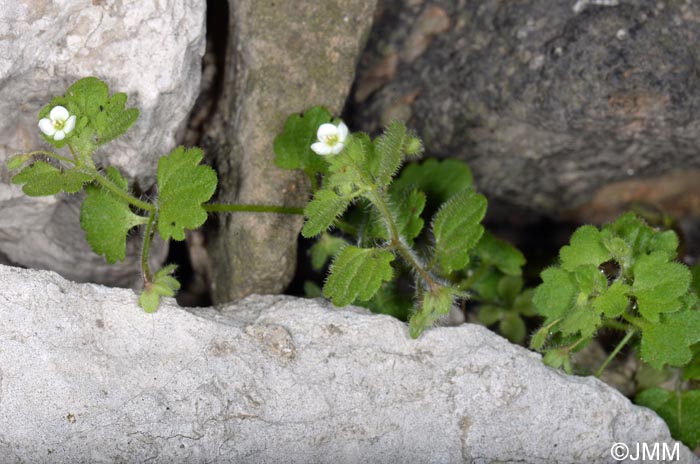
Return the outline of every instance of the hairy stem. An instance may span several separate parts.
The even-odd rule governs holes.
[[[108,190],[116,196],[126,201],[130,204],[140,209],[154,214],[157,208],[152,204],[142,201],[122,190],[111,181],[96,170],[94,170],[93,173],[98,183],[103,187]]]
[[[155,230],[154,226],[156,217],[155,209],[150,211],[146,227],[141,253],[141,267],[144,283],[148,283],[152,281],[152,276],[148,262],[149,260],[150,250]]]
[[[38,155],[42,155],[50,157],[66,163],[73,164],[75,164],[75,161],[70,159],[71,158],[64,157],[55,153],[42,150],[38,150],[30,152],[29,152],[22,155],[27,155],[31,156]]]
[[[267,205],[255,205],[233,204],[228,204],[208,203],[201,206],[208,212],[244,212],[267,213],[271,213],[295,215],[304,215],[304,208]]]
[[[373,186],[372,190],[369,195],[369,199],[379,211],[384,218],[387,229],[391,238],[390,247],[397,251],[406,262],[424,281],[427,284],[430,291],[437,289],[439,285],[435,280],[423,267],[411,248],[405,244],[399,233],[393,216],[386,200],[382,194]]]
[[[637,332],[635,329],[631,329],[615,348],[596,372],[595,375],[598,379],[609,364],[629,341]]]

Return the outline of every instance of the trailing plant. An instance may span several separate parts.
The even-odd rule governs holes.
[[[39,112],[39,127],[45,141],[57,149],[67,147],[70,155],[65,157],[51,151],[39,150],[13,156],[7,162],[8,169],[21,171],[11,179],[29,196],[47,196],[61,193],[74,194],[84,190],[85,196],[80,212],[80,224],[92,249],[112,264],[125,258],[127,236],[133,228],[144,228],[141,256],[141,266],[144,288],[139,298],[139,305],[147,312],[155,311],[162,296],[174,296],[180,285],[173,275],[176,266],[168,265],[154,273],[149,266],[149,254],[154,234],[158,233],[163,240],[185,240],[185,230],[196,229],[204,223],[210,212],[228,212],[241,211],[301,214],[301,209],[276,206],[207,203],[216,191],[217,175],[212,168],[201,164],[204,155],[200,149],[179,147],[159,159],[157,171],[157,194],[151,202],[134,196],[127,181],[115,167],[98,168],[93,158],[95,150],[125,133],[140,115],[136,108],[126,108],[127,94],[117,93],[110,96],[108,86],[98,78],[88,77],[78,81],[69,87],[65,95],[56,97]]]

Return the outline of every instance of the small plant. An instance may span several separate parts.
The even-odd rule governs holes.
[[[170,265],[154,273],[149,269],[148,258],[153,236],[157,232],[163,240],[185,240],[185,230],[196,229],[206,221],[208,213],[242,211],[300,214],[301,209],[261,205],[213,204],[208,202],[216,190],[217,176],[213,169],[201,164],[203,154],[200,149],[179,147],[159,160],[157,174],[157,195],[154,201],[145,201],[132,195],[126,180],[116,168],[110,166],[103,170],[96,166],[92,156],[96,149],[123,134],[137,119],[139,112],[134,108],[126,108],[127,94],[117,93],[110,96],[108,86],[98,78],[90,77],[79,80],[70,86],[65,95],[56,97],[39,112],[39,127],[45,141],[57,149],[68,147],[70,157],[43,150],[12,156],[7,163],[8,168],[21,171],[13,177],[12,182],[20,185],[28,196],[47,196],[62,192],[73,194],[84,190],[86,195],[80,210],[80,224],[93,251],[103,256],[110,264],[125,259],[127,234],[135,227],[145,227],[141,256],[141,264],[144,288],[138,302],[145,311],[150,312],[157,310],[161,296],[173,296],[181,284],[172,276],[176,266]]]
[[[634,213],[628,213],[600,229],[589,225],[581,227],[574,232],[568,245],[559,250],[559,264],[542,271],[543,283],[535,290],[533,302],[537,312],[545,318],[543,326],[532,337],[530,346],[544,353],[544,362],[553,367],[563,367],[567,372],[572,373],[571,354],[581,350],[595,338],[600,330],[622,334],[617,345],[596,373],[598,377],[627,344],[633,346],[640,359],[657,371],[675,367],[682,369],[675,392],[654,387],[640,392],[635,398],[638,403],[654,409],[666,419],[675,437],[694,447],[700,445],[700,390],[689,389],[700,377],[700,310],[697,293],[698,282],[688,267],[677,261],[678,237],[674,231],[653,229]]]
[[[349,133],[343,122],[331,121],[331,114],[322,107],[315,107],[300,115],[294,115],[287,120],[284,131],[275,141],[276,162],[281,168],[303,170],[310,178],[315,191],[313,198],[304,210],[306,221],[301,233],[306,237],[320,237],[311,250],[313,268],[320,269],[332,258],[322,294],[338,306],[356,303],[409,320],[411,337],[417,337],[441,317],[448,314],[457,300],[478,292],[485,301],[492,303],[484,311],[492,322],[500,321],[505,331],[515,339],[525,339],[526,332],[519,311],[529,306],[526,295],[520,297],[522,256],[517,250],[484,231],[481,222],[486,212],[487,200],[473,189],[471,173],[465,165],[456,161],[430,161],[410,164],[396,177],[404,161],[418,158],[422,152],[422,142],[410,133],[402,123],[392,122],[382,135],[373,140],[365,133]],[[425,216],[426,205],[432,217],[427,228]],[[309,294],[321,293],[312,285],[308,285]],[[342,231],[342,235],[332,235],[333,228]]]

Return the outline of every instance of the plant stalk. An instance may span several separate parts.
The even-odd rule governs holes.
[[[230,213],[237,212],[272,213],[295,215],[304,215],[304,208],[267,205],[254,205],[234,204],[230,204],[208,203],[201,206],[209,213],[218,212],[226,212]]]
[[[597,371],[596,370],[595,377],[599,378],[612,360],[614,359],[621,350],[637,332],[635,329],[630,329],[626,335],[607,358]]]
[[[148,222],[147,222],[141,253],[141,266],[144,283],[148,283],[152,282],[152,275],[150,271],[149,262],[150,249],[155,231],[154,225],[156,217],[155,210],[149,212]]]

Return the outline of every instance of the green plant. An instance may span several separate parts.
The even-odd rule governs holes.
[[[103,170],[96,166],[92,156],[96,149],[123,134],[137,119],[139,112],[134,108],[126,108],[126,95],[120,92],[110,96],[108,86],[98,78],[88,77],[78,81],[69,87],[65,95],[56,97],[39,112],[39,126],[45,141],[57,149],[68,147],[71,156],[67,157],[48,151],[40,150],[11,157],[6,164],[12,170],[21,169],[11,181],[20,185],[28,196],[45,196],[61,193],[74,194],[84,190],[85,196],[80,213],[80,223],[86,234],[87,241],[96,253],[104,256],[110,264],[125,259],[127,234],[135,227],[144,227],[141,260],[144,289],[138,302],[145,311],[150,312],[157,310],[161,296],[173,296],[181,284],[171,275],[175,270],[175,266],[169,265],[154,273],[149,269],[148,258],[153,236],[157,232],[163,240],[185,240],[185,231],[202,226],[210,212],[230,212],[239,211],[301,214],[301,209],[276,206],[207,203],[216,191],[217,176],[212,168],[200,164],[204,155],[200,149],[179,147],[159,160],[157,174],[157,195],[153,201],[146,201],[133,195],[126,180],[116,168],[110,166]]]
[[[397,176],[403,163],[420,156],[423,144],[398,121],[389,125],[383,134],[373,140],[365,133],[348,134],[342,123],[338,123],[338,135],[331,147],[345,146],[336,152],[319,144],[322,154],[318,154],[310,142],[322,138],[323,125],[334,135],[330,112],[321,107],[314,107],[303,114],[291,116],[275,142],[276,162],[282,168],[303,170],[310,178],[315,191],[313,198],[304,211],[306,221],[301,232],[304,237],[320,237],[311,250],[312,266],[320,271],[332,259],[322,294],[339,306],[355,303],[408,320],[412,337],[418,336],[441,317],[448,314],[457,300],[471,296],[491,305],[482,311],[491,313],[490,322],[498,322],[513,339],[524,340],[526,333],[520,313],[529,311],[528,293],[521,294],[522,281],[520,277],[524,257],[510,245],[485,232],[481,223],[487,208],[487,199],[474,191],[471,173],[464,163],[452,160],[411,163]],[[307,292],[315,296],[322,292],[312,284],[307,284]],[[334,236],[333,228],[343,233]]]
[[[535,290],[533,302],[537,312],[545,318],[543,326],[532,337],[530,346],[544,353],[544,362],[553,367],[563,367],[567,372],[572,373],[571,354],[587,346],[601,330],[621,333],[619,341],[596,373],[598,377],[627,344],[633,346],[640,359],[654,369],[683,368],[682,380],[677,384],[679,392],[652,388],[639,392],[637,401],[656,410],[668,421],[675,436],[693,448],[700,443],[697,425],[700,418],[700,390],[680,391],[681,387],[690,388],[693,380],[699,379],[700,308],[691,270],[677,260],[678,237],[674,231],[653,228],[632,212],[601,228],[588,225],[575,230],[568,245],[559,250],[559,264],[542,271],[543,283]]]

